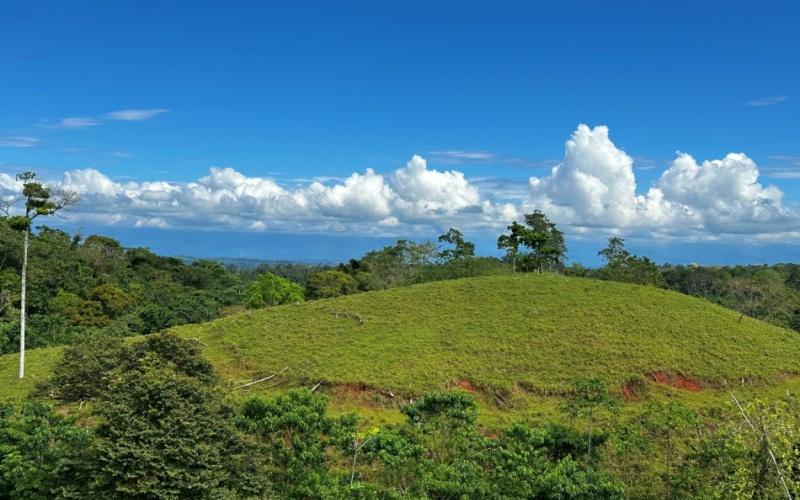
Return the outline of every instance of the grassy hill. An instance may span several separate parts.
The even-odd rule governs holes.
[[[689,394],[697,389],[711,398],[725,399],[728,389],[780,390],[799,373],[800,334],[774,327],[701,300],[659,289],[551,275],[526,274],[439,282],[267,309],[175,329],[184,337],[197,339],[230,388],[271,375],[276,377],[237,391],[272,392],[295,386],[318,387],[318,391],[333,395],[334,405],[391,408],[428,390],[459,386],[474,391],[486,408],[514,412],[530,410],[533,400],[546,407],[548,398],[565,393],[571,380],[580,375],[601,376],[631,397],[666,390]],[[0,398],[17,397],[26,391],[31,382],[15,383],[17,355],[0,357]],[[57,352],[30,350],[30,374],[44,377]]]

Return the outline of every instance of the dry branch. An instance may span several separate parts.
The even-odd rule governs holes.
[[[272,379],[278,375],[279,374],[284,372],[288,370],[288,366],[284,367],[281,371],[276,374],[271,375],[242,385],[235,388],[231,390],[236,390],[256,384],[262,382]]]

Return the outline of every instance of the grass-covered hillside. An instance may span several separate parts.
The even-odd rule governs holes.
[[[230,388],[271,375],[277,376],[246,388],[257,391],[319,385],[320,392],[347,391],[370,394],[376,403],[406,400],[428,391],[458,385],[482,394],[502,408],[525,396],[563,393],[576,376],[601,376],[613,387],[631,386],[635,392],[655,378],[689,379],[688,385],[712,391],[744,387],[761,387],[780,382],[797,373],[800,356],[800,335],[740,315],[705,301],[655,288],[550,275],[526,274],[447,281],[258,310],[176,329],[184,337],[197,339]],[[15,381],[17,355],[9,355],[0,361],[1,388],[8,395],[18,395],[24,390]],[[43,377],[56,352],[30,351],[30,372]]]
[[[225,377],[238,381],[278,372],[286,366],[290,384],[359,384],[410,396],[463,380],[480,389],[500,391],[520,387],[533,392],[562,391],[577,375],[598,375],[617,385],[661,371],[684,375],[704,386],[720,387],[745,380],[771,381],[795,372],[800,354],[800,334],[761,323],[701,300],[660,289],[550,275],[523,275],[447,281],[260,310],[199,325],[181,327],[180,334],[209,344],[205,351]]]

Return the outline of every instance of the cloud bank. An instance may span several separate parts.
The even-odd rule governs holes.
[[[525,207],[540,209],[561,223],[584,229],[626,230],[630,233],[645,233],[711,241],[726,236],[749,234],[765,237],[790,234],[797,236],[798,214],[782,206],[783,192],[772,186],[764,187],[758,183],[759,172],[755,163],[743,153],[732,153],[720,160],[698,162],[688,154],[678,152],[677,157],[656,182],[643,194],[638,195],[633,169],[633,159],[610,141],[608,127],[598,126],[593,129],[581,124],[567,142],[564,160],[547,177],[530,179],[530,199],[525,202]]]
[[[294,232],[340,231],[363,235],[396,235],[416,227],[460,224],[464,227],[487,228],[519,215],[514,204],[499,204],[485,200],[459,171],[441,172],[428,168],[425,159],[415,155],[405,166],[385,176],[370,169],[339,181],[326,183],[315,181],[291,188],[281,186],[275,179],[247,176],[230,168],[212,167],[208,175],[190,183],[150,182],[116,182],[95,169],[67,171],[59,185],[76,189],[84,199],[75,216],[96,223],[106,221],[110,224],[143,227],[174,227],[202,229],[268,230]]]
[[[482,179],[470,179],[457,170],[443,171],[429,168],[425,159],[415,155],[405,166],[385,174],[369,169],[342,179],[318,180],[287,186],[270,177],[249,177],[233,169],[212,167],[207,175],[191,183],[157,182],[118,182],[93,169],[67,171],[59,184],[76,189],[84,200],[75,212],[76,222],[122,226],[307,233],[335,231],[364,236],[394,236],[417,237],[454,226],[467,233],[500,234],[510,222],[539,208],[570,235],[599,235],[618,234],[697,241],[744,240],[776,240],[787,242],[798,239],[799,214],[782,205],[783,193],[775,187],[760,185],[758,166],[743,153],[731,153],[721,159],[700,162],[680,151],[655,182],[641,190],[636,187],[634,159],[610,140],[608,127],[580,125],[566,143],[564,159],[545,176],[529,178],[527,191],[495,191]],[[11,178],[0,178],[0,194],[7,195],[18,188]]]

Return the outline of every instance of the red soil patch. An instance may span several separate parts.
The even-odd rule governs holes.
[[[470,381],[466,380],[461,380],[454,382],[455,386],[468,392],[476,392],[479,390]]]
[[[687,390],[691,392],[698,392],[702,389],[698,383],[679,374],[670,374],[665,371],[659,371],[650,373],[650,378],[658,384],[665,385]]]
[[[346,395],[359,395],[367,390],[363,384],[351,383],[349,384],[343,384],[339,386],[339,390],[341,394]]]

